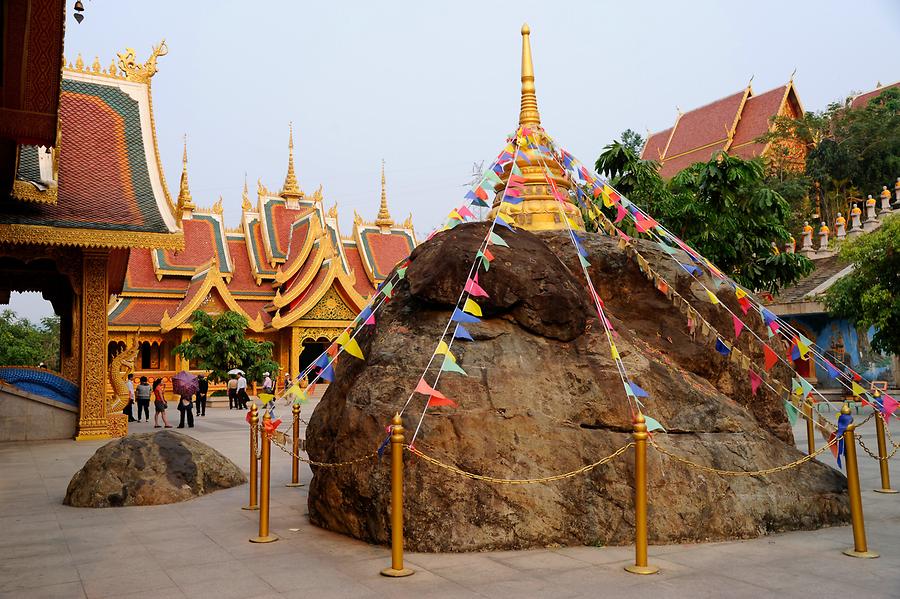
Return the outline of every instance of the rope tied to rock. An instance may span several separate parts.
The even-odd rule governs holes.
[[[651,438],[649,442],[658,452],[676,461],[697,469],[707,472],[724,476],[730,476],[734,477],[743,476],[763,476],[788,470],[799,466],[814,459],[825,451],[829,449],[839,441],[841,437],[834,437],[825,445],[816,450],[816,451],[790,463],[771,468],[753,471],[741,471],[727,470],[716,468],[698,463],[673,453],[661,447]]]
[[[504,479],[466,471],[454,465],[446,463],[423,452],[415,447],[404,445],[407,450],[431,464],[463,477],[490,483],[512,485],[539,484],[553,482],[581,475],[609,462],[618,457],[634,446],[635,442],[629,442],[611,454],[595,462],[565,473],[538,478],[522,479]]]

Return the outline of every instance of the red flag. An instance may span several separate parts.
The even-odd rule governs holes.
[[[457,403],[448,398],[427,384],[424,379],[420,379],[414,392],[429,396],[428,405],[431,406],[444,406],[448,405],[453,407],[457,407]]]
[[[764,353],[765,369],[768,373],[778,360],[777,354],[766,344],[762,347],[764,347]]]
[[[750,380],[752,394],[755,396],[762,381],[762,379],[756,372],[751,369],[748,372]]]
[[[737,300],[744,315],[746,315],[751,305],[749,299],[745,297],[742,297]]]
[[[487,200],[488,198],[487,192],[486,192],[480,187],[479,187],[475,189],[475,194],[479,199],[483,200]]]
[[[270,434],[277,429],[278,426],[282,423],[281,419],[266,421],[264,418],[263,422],[266,433]]]
[[[625,217],[627,213],[623,207],[622,208],[621,204],[616,204],[617,210],[617,215],[614,222],[617,223],[621,222]]]
[[[835,443],[830,446],[830,449],[836,460],[838,457],[838,445],[839,444]],[[834,432],[832,432],[829,437],[828,443],[829,442],[831,444],[835,437],[836,436]]]
[[[742,321],[732,314],[735,333],[735,339],[739,338],[739,336],[743,329],[744,325]]]
[[[494,260],[494,256],[493,255],[487,247],[483,252],[484,257],[490,262]]]
[[[465,286],[465,291],[469,293],[471,296],[480,297],[489,297],[483,288],[473,279],[469,279]]]

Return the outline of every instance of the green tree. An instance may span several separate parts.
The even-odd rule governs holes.
[[[58,370],[59,366],[59,318],[54,316],[42,319],[41,325],[35,325],[28,320],[20,318],[11,310],[7,309],[0,312],[0,364],[5,365],[37,366],[43,361],[49,369]]]
[[[209,378],[215,382],[222,382],[228,378],[227,371],[236,368],[244,370],[249,381],[261,381],[263,372],[268,371],[274,374],[280,367],[272,358],[273,343],[247,339],[245,333],[248,323],[245,317],[235,312],[229,311],[214,317],[198,309],[192,316],[191,322],[193,329],[192,337],[174,348],[173,353],[193,361],[199,368],[210,372]]]
[[[900,216],[886,217],[879,229],[845,243],[841,249],[840,257],[853,265],[853,271],[840,279],[825,292],[825,303],[832,316],[848,319],[852,324],[863,328],[875,327],[876,331],[872,340],[872,349],[891,354],[900,354]]]
[[[758,160],[747,161],[721,153],[705,163],[698,163],[680,173],[668,183],[661,178],[655,163],[639,159],[638,155],[619,141],[606,146],[596,163],[597,170],[607,175],[614,186],[670,230],[743,285],[752,289],[776,292],[780,289],[793,283],[812,270],[812,262],[798,254],[775,253],[772,242],[781,247],[790,236],[787,226],[790,211],[787,202],[767,184],[762,162]]]

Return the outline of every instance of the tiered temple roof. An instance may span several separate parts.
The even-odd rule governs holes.
[[[896,88],[900,87],[900,81],[887,85],[878,84],[874,90],[862,93],[855,96],[851,99],[851,108],[860,108],[864,107],[873,99],[880,95],[881,93],[890,88]]]
[[[287,176],[280,192],[272,192],[258,181],[256,203],[251,203],[245,182],[240,226],[231,230],[226,226],[220,200],[210,208],[195,207],[187,182],[187,153],[184,159],[181,188],[175,210],[185,236],[185,250],[154,249],[132,251],[123,288],[110,311],[109,323],[112,330],[134,329],[167,331],[187,327],[191,314],[198,308],[215,314],[230,309],[246,316],[251,330],[260,333],[322,318],[322,312],[356,314],[397,262],[405,258],[417,244],[410,219],[397,226],[388,213],[383,170],[381,209],[375,222],[367,222],[355,213],[352,235],[344,236],[340,231],[336,204],[326,211],[321,187],[310,195],[301,190],[296,177],[293,156],[293,136],[291,130]]]
[[[798,117],[804,113],[792,81],[786,84],[758,95],[754,94],[750,84],[743,90],[691,111],[679,114],[673,127],[649,136],[642,153],[642,159],[658,161],[660,165],[660,174],[665,178],[670,178],[694,163],[708,161],[715,152],[722,151],[747,159],[767,154],[770,145],[754,141],[769,132],[772,118],[778,115]]]

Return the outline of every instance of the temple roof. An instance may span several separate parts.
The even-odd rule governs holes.
[[[92,71],[85,69],[79,58],[78,68],[64,70],[59,103],[59,141],[56,148],[22,145],[18,147],[16,172],[12,195],[16,201],[9,203],[0,215],[0,239],[6,241],[108,247],[179,248],[183,244],[160,166],[151,109],[149,74],[140,79],[133,78],[134,60],[122,58],[120,67],[126,75],[107,74],[96,63]],[[162,45],[154,50],[153,61],[165,52]]]
[[[252,330],[260,332],[312,321],[319,323],[337,318],[336,325],[342,326],[360,310],[382,280],[417,245],[410,218],[401,224],[386,223],[387,201],[383,186],[378,217],[372,223],[355,214],[352,233],[345,237],[340,233],[336,206],[326,212],[321,189],[308,196],[299,188],[275,194],[259,183],[255,204],[243,194],[241,227],[227,230],[219,202],[211,208],[192,207],[181,216],[186,247],[179,251],[138,249],[131,252],[123,291],[110,311],[110,328],[159,327],[161,331],[187,327],[192,312],[199,308],[214,313],[228,309],[245,314]],[[187,197],[187,161],[183,162],[183,197]]]
[[[642,159],[660,162],[660,174],[665,178],[670,178],[695,162],[708,161],[715,153],[723,150],[746,159],[764,155],[768,145],[754,141],[769,132],[772,117],[781,114],[802,115],[802,108],[792,82],[755,96],[749,84],[745,89],[685,113],[679,114],[673,127],[649,136],[641,155]]]
[[[873,90],[859,94],[853,97],[850,104],[851,108],[860,108],[866,106],[870,101],[878,96],[887,89],[900,87],[900,81],[887,85],[879,85]]]

